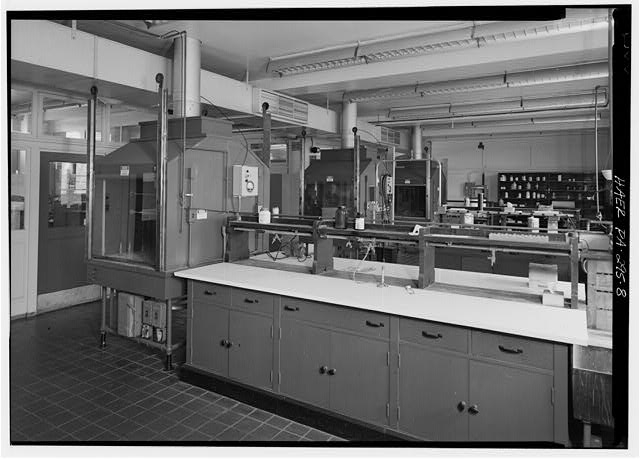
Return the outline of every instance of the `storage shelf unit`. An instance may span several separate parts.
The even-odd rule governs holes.
[[[505,202],[511,202],[517,207],[535,207],[539,205],[549,205],[554,201],[566,201],[573,202],[576,208],[589,209],[595,206],[595,199],[596,187],[594,174],[555,172],[499,172],[497,176],[498,180],[498,198]]]

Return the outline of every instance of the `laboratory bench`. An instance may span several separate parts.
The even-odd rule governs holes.
[[[187,355],[181,373],[191,373],[240,386],[282,402],[291,403],[404,439],[449,442],[521,442],[545,445],[568,445],[572,345],[589,346],[585,310],[543,306],[538,296],[529,293],[527,279],[510,276],[436,269],[436,282],[427,289],[417,289],[418,267],[335,258],[333,274],[310,275],[309,260],[301,261],[291,258],[274,262],[264,255],[235,263],[220,263],[179,271],[175,275],[188,280]],[[571,294],[570,282],[558,282],[567,299]],[[585,289],[580,285],[579,302],[585,302]]]

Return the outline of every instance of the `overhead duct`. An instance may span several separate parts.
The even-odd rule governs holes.
[[[189,37],[184,33],[177,36],[174,40],[173,71],[172,86],[173,94],[173,112],[176,117],[183,117],[200,116],[200,90],[201,60],[201,44],[199,40]]]
[[[270,58],[269,69],[272,74],[283,77],[298,74],[424,55],[523,40],[603,29],[609,25],[606,11],[602,14],[586,16],[577,15],[558,21],[509,22],[462,23],[463,27],[448,31],[416,35],[410,35],[350,43]]]
[[[354,102],[395,98],[424,97],[430,95],[436,95],[462,93],[517,87],[524,87],[544,84],[559,83],[589,79],[606,78],[609,72],[607,61],[579,65],[550,68],[511,73],[506,72],[495,75],[477,78],[465,79],[435,83],[421,83],[385,89],[356,91],[345,94],[344,99]]]

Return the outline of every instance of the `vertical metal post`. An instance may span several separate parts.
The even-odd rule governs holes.
[[[96,146],[95,142],[96,132],[96,117],[97,95],[97,86],[92,86],[90,90],[91,96],[88,100],[87,133],[87,200],[85,217],[86,221],[86,259],[89,260],[92,258],[92,228],[94,196],[94,182],[95,178],[94,174]]]
[[[106,324],[106,317],[107,297],[107,293],[106,295],[107,288],[101,285],[101,328],[100,345],[101,349],[106,347],[106,335],[107,331]]]
[[[579,264],[578,235],[575,233],[570,233],[568,234],[570,246],[570,263],[571,295],[571,309],[578,309],[578,288]]]
[[[357,127],[353,127],[352,131],[354,135],[354,217],[360,210],[360,198],[359,194],[360,190],[360,139],[357,133]]]
[[[431,159],[432,153],[430,147],[425,147],[426,171],[426,182],[425,186],[426,198],[425,208],[426,218],[427,221],[431,221],[433,216],[432,208],[431,189]]]
[[[395,151],[393,155],[392,166],[392,188],[391,211],[391,220],[390,218],[391,223],[394,223],[395,217],[395,205],[396,183],[396,166]]]
[[[300,160],[299,181],[299,215],[304,215],[304,191],[305,187],[304,178],[304,164],[305,160],[306,140],[306,131],[304,128],[301,133],[302,137],[301,148]]]
[[[166,353],[165,370],[170,372],[173,368],[172,361],[172,300],[167,298],[166,303],[166,341],[165,345]]]
[[[599,177],[598,150],[598,92],[599,86],[596,86],[594,90],[594,132],[595,140],[594,138],[595,148],[595,171],[596,193],[596,218],[601,219],[600,205],[599,192]]]
[[[158,93],[160,100],[158,116],[157,137],[156,172],[156,218],[157,251],[156,266],[159,271],[164,271],[166,267],[166,185],[167,163],[167,106],[168,90],[163,86],[164,76],[159,72],[156,76],[156,81],[159,85],[158,89]]]

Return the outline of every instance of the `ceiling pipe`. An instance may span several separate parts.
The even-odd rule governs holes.
[[[492,23],[485,26],[473,26],[446,32],[426,34],[396,39],[389,38],[366,42],[361,41],[344,45],[339,45],[270,58],[269,67],[276,61],[293,60],[289,65],[283,65],[278,68],[272,68],[271,72],[280,76],[285,76],[347,66],[359,65],[421,55],[433,52],[458,50],[462,48],[477,47],[503,42],[509,42],[562,34],[591,31],[607,27],[607,15],[592,17],[579,17],[555,21],[514,23],[509,21]],[[340,51],[354,47],[354,54],[334,57],[330,59],[302,62],[294,60],[333,51]],[[401,40],[412,40],[424,37],[423,41],[413,43],[397,44],[392,49],[362,50],[363,46],[374,44],[389,43]]]
[[[512,87],[523,87],[546,84],[601,78],[605,78],[610,74],[607,61],[599,61],[578,65],[533,70],[511,73],[505,72],[500,74],[477,78],[456,80],[438,83],[420,83],[387,89],[355,91],[344,95],[344,99],[358,102],[362,101],[404,97],[423,97],[429,95],[460,93],[498,89],[504,89]]]
[[[582,109],[593,107],[595,103],[600,108],[608,108],[608,100],[606,92],[597,95],[595,101],[593,93],[589,95],[569,96],[558,98],[515,99],[510,101],[505,101],[489,103],[478,103],[462,105],[435,106],[431,109],[421,109],[415,110],[403,109],[400,114],[394,115],[392,109],[389,117],[393,120],[400,120],[410,121],[430,119],[445,119],[479,117],[494,115],[512,115]]]

